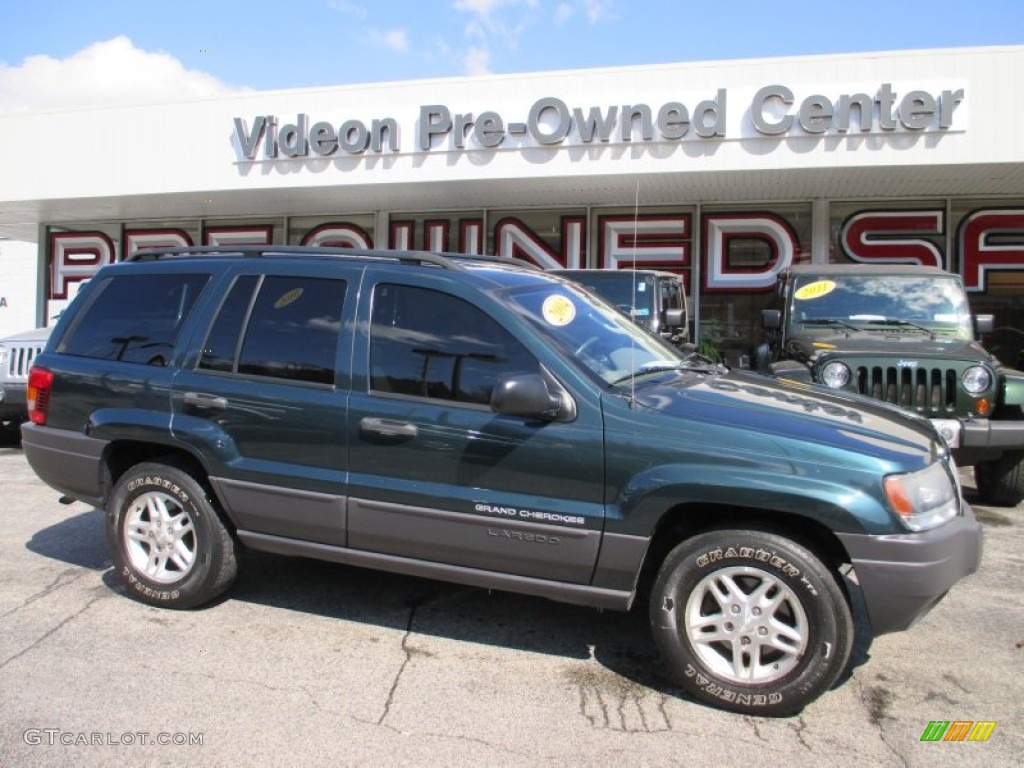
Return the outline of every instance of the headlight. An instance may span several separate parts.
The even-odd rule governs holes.
[[[961,378],[965,390],[972,395],[977,395],[989,388],[991,381],[990,373],[983,366],[973,366],[964,371]]]
[[[959,496],[942,463],[936,462],[927,468],[914,473],[887,476],[883,482],[884,490],[892,508],[910,530],[919,531],[935,528],[956,516],[960,508]]]
[[[830,388],[840,389],[846,386],[850,379],[850,370],[844,363],[833,361],[824,366],[821,373],[822,382]]]
[[[6,364],[8,357],[8,349],[4,346],[0,346],[0,368],[3,368]]]

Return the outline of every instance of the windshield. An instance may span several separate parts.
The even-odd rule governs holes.
[[[683,364],[683,357],[678,350],[635,324],[607,303],[590,295],[583,289],[567,283],[552,283],[513,291],[507,296],[511,306],[526,316],[532,324],[564,351],[606,382],[612,384],[646,371],[675,367]]]
[[[800,333],[818,328],[834,330],[838,328],[868,331],[884,328],[889,332],[896,326],[903,330],[942,334],[965,340],[973,339],[970,311],[965,295],[958,281],[952,277],[901,275],[871,276],[836,275],[825,278],[820,276],[800,276],[794,286],[790,323]]]

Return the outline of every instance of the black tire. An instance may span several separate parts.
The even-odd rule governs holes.
[[[126,471],[118,481],[107,507],[107,538],[109,551],[116,570],[132,596],[146,603],[162,607],[188,609],[209,602],[227,589],[234,580],[237,570],[234,540],[218,515],[211,493],[183,469],[164,463],[142,463]]]
[[[797,713],[831,686],[846,666],[854,639],[851,609],[835,573],[804,547],[782,536],[756,530],[718,530],[701,534],[676,546],[663,561],[651,593],[650,618],[654,639],[672,677],[692,696],[715,707],[757,716],[781,716]],[[702,629],[687,630],[687,620],[701,623]]]
[[[21,426],[24,421],[23,419],[16,418],[14,419],[0,421],[0,444],[7,445],[15,445],[19,443],[21,438],[20,431]]]
[[[975,468],[975,476],[978,492],[983,502],[991,505],[1012,507],[1018,505],[1024,498],[1024,451],[1007,451],[997,459],[979,464]]]

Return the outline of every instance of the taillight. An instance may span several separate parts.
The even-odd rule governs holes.
[[[29,374],[26,395],[29,418],[34,424],[45,425],[47,417],[48,404],[54,376],[51,371],[37,367],[32,367]]]

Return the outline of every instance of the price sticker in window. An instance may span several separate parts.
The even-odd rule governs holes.
[[[572,322],[576,314],[576,308],[572,301],[565,296],[556,294],[550,296],[545,299],[542,307],[542,314],[544,318],[550,325],[558,327],[565,326]]]
[[[275,301],[273,305],[275,309],[281,309],[293,303],[299,299],[303,292],[303,288],[296,288],[284,294]]]
[[[794,293],[794,298],[798,300],[810,300],[820,298],[832,292],[836,287],[836,282],[829,280],[819,280],[803,286]]]

